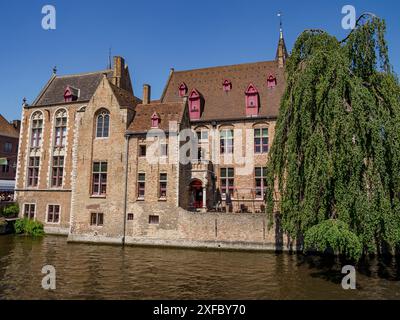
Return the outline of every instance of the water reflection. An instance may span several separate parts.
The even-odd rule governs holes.
[[[400,299],[400,282],[399,261],[395,259],[367,260],[357,267],[357,290],[346,291],[341,288],[341,265],[329,259],[286,254],[238,252],[186,250],[111,246],[78,244],[67,244],[64,237],[47,237],[38,241],[22,237],[5,236],[0,238],[0,299],[369,299]],[[41,289],[42,267],[47,264],[54,265],[57,271],[57,289],[52,292]]]

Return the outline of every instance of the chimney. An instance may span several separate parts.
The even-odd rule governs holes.
[[[17,131],[19,132],[20,130],[21,125],[21,121],[19,120],[14,120],[13,119],[12,124]]]
[[[124,74],[125,64],[125,62],[123,58],[119,56],[115,56],[114,58],[113,75],[113,82],[115,86],[121,87],[121,81]]]
[[[143,87],[143,104],[145,104],[145,105],[150,103],[151,99],[151,86],[147,84],[144,84]]]

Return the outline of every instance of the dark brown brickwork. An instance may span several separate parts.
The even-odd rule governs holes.
[[[8,164],[0,165],[0,180],[14,180],[16,174],[17,158],[19,137],[20,123],[19,121],[14,121],[10,123],[0,114],[0,159],[5,159]]]

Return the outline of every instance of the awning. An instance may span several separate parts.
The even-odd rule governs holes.
[[[0,165],[7,165],[8,163],[7,158],[0,158]]]
[[[15,187],[15,180],[0,180],[0,192],[3,191],[8,191],[6,192],[14,191]]]

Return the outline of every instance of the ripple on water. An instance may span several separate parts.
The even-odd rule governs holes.
[[[362,272],[357,275],[358,290],[346,291],[341,288],[341,279],[340,266],[335,265],[327,267],[316,257],[309,259],[296,255],[267,253],[189,250],[154,248],[128,247],[80,244],[67,244],[66,238],[49,236],[42,239],[34,240],[23,237],[6,236],[0,238],[0,299],[369,299],[400,299],[399,270],[397,261],[386,262],[371,260],[368,266],[360,266]],[[42,267],[47,264],[54,265],[57,271],[57,289],[52,292],[41,289]]]

